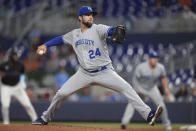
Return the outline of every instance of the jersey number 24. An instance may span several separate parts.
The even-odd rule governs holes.
[[[93,59],[97,56],[101,56],[101,51],[100,53],[99,48],[96,48],[96,51],[92,50],[89,50],[88,54],[89,52],[89,58],[92,59]]]

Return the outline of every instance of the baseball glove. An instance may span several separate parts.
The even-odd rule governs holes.
[[[123,43],[123,42],[125,38],[126,29],[125,28],[123,25],[118,25],[114,31],[113,34],[111,38],[113,43],[121,43],[119,44]]]

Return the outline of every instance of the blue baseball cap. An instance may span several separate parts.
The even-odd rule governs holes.
[[[94,16],[95,14],[96,16],[97,12],[93,10],[90,6],[82,6],[79,10],[78,12],[78,16],[81,16],[89,13],[93,13]]]
[[[150,58],[158,58],[159,56],[157,52],[155,51],[151,51],[151,53],[150,51],[148,55],[149,57]]]

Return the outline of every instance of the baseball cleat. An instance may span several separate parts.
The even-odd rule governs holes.
[[[154,126],[158,118],[161,114],[163,110],[163,107],[162,106],[158,106],[158,107],[154,115],[149,123],[151,126]]]
[[[167,131],[172,131],[172,127],[170,126],[169,126],[164,129]]]
[[[49,122],[45,122],[42,118],[38,118],[38,119],[32,122],[32,125],[47,125],[48,123]]]
[[[121,129],[125,130],[126,129],[126,125],[123,125],[122,123],[121,128]]]

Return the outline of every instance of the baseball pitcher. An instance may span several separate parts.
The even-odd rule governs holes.
[[[97,14],[90,6],[84,6],[79,9],[78,14],[78,19],[82,28],[75,29],[71,31],[64,35],[57,37],[38,47],[37,53],[41,55],[46,53],[48,47],[61,44],[70,44],[73,48],[76,53],[80,66],[77,72],[66,82],[64,84],[61,89],[58,90],[51,103],[47,110],[43,112],[42,116],[31,124],[38,125],[46,125],[52,118],[55,111],[59,108],[61,103],[62,103],[63,99],[82,88],[87,86],[92,83],[97,83],[120,93],[127,97],[128,100],[141,115],[144,119],[148,121],[150,125],[154,125],[156,120],[162,112],[162,108],[163,107],[159,106],[156,111],[151,110],[151,108],[144,103],[130,85],[115,72],[111,63],[111,59],[110,59],[107,47],[106,40],[107,36],[111,36],[113,42],[123,43],[122,42],[124,39],[125,34],[125,30],[124,26],[120,25],[115,27],[98,24],[93,24],[93,17]]]

